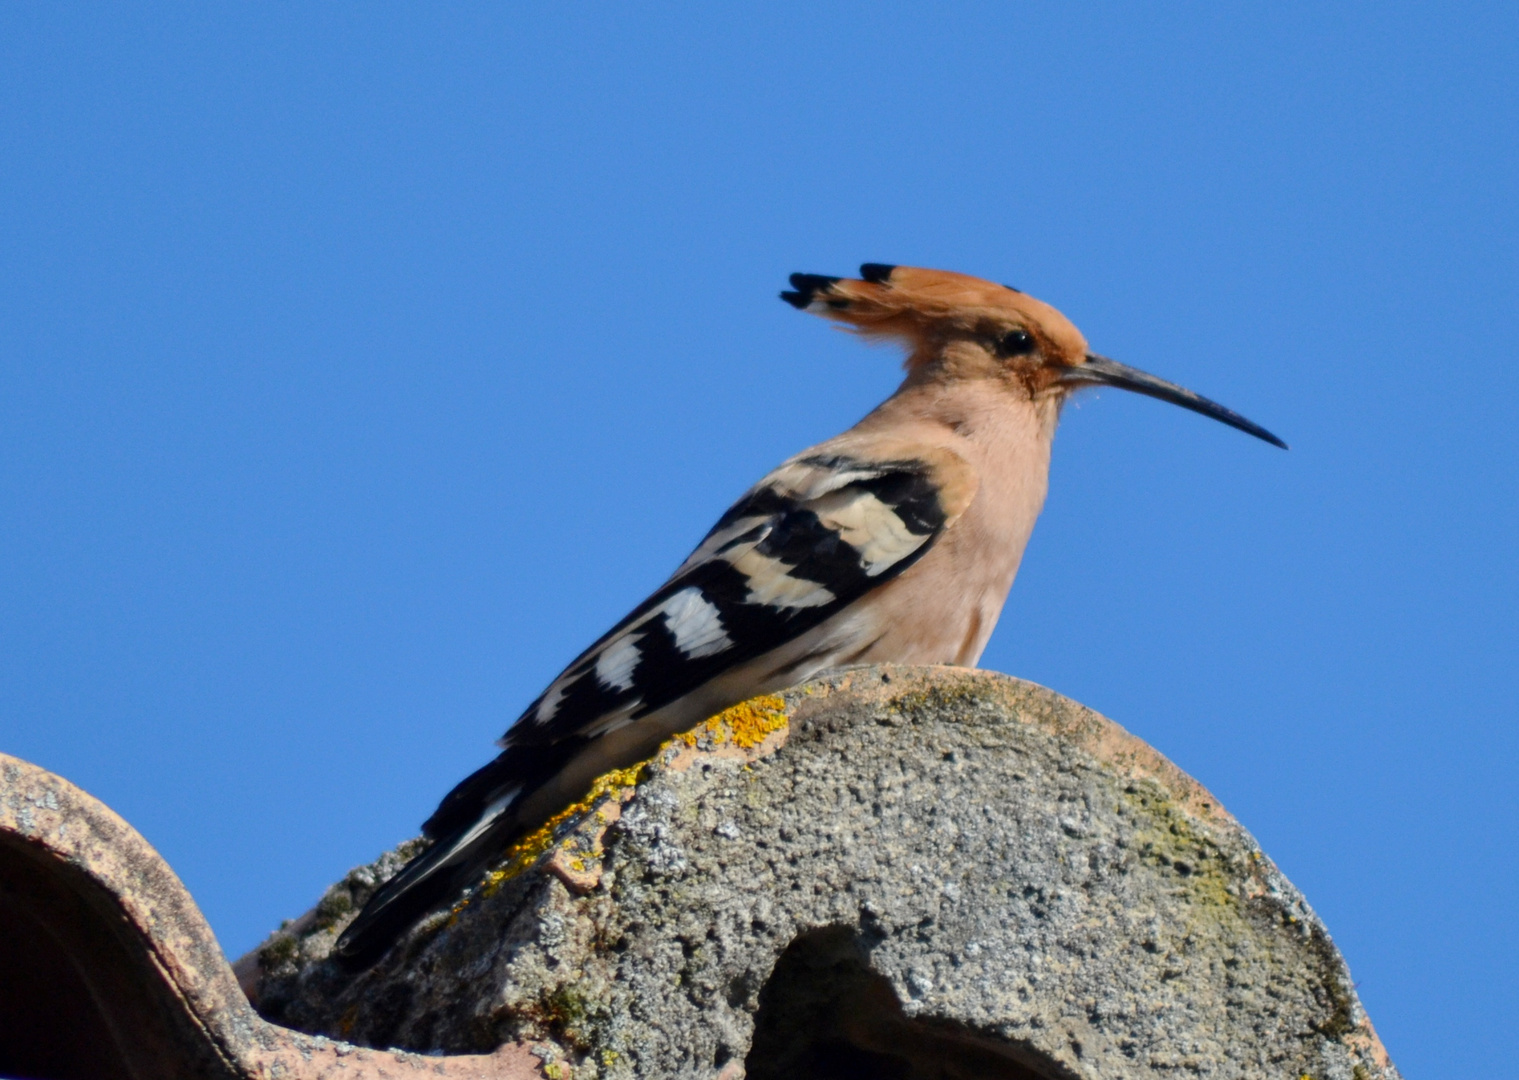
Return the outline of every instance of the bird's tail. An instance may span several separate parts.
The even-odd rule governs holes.
[[[540,782],[553,774],[555,761],[563,755],[564,748],[513,746],[455,787],[423,827],[424,836],[435,841],[376,891],[356,918],[335,941],[332,956],[349,969],[364,969],[378,960],[403,933],[428,912],[451,901],[476,882],[510,845],[538,823],[523,821],[516,809]]]

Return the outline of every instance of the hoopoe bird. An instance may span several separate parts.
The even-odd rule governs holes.
[[[1079,331],[1054,308],[1010,287],[956,273],[865,263],[859,280],[797,273],[781,299],[873,338],[897,341],[907,350],[905,379],[892,395],[852,428],[787,460],[739,498],[666,582],[561,672],[503,736],[500,755],[456,786],[422,827],[432,844],[380,888],[335,944],[336,957],[354,965],[371,963],[424,914],[464,893],[518,839],[582,796],[597,776],[648,757],[662,741],[741,701],[798,683],[829,667],[874,662],[975,666],[998,619],[1045,497],[1052,442],[1062,404],[1082,387],[1112,386],[1154,397],[1203,414],[1285,449],[1280,438],[1222,406],[1177,385],[1093,353]]]

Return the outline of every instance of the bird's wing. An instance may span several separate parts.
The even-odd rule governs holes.
[[[806,452],[770,474],[729,509],[671,579],[565,669],[502,738],[502,754],[454,787],[422,829],[435,843],[380,888],[334,946],[336,956],[351,964],[370,961],[421,914],[466,886],[531,823],[517,819],[515,809],[592,741],[685,696],[731,668],[785,644],[904,571],[925,553],[968,506],[976,490],[975,472],[963,459],[943,448],[855,436]]]
[[[877,439],[857,439],[834,450],[825,446],[798,456],[765,477],[726,512],[674,576],[564,670],[500,741],[504,747],[538,745],[595,737],[632,722],[684,696],[731,667],[779,647],[909,568],[968,506],[977,485],[972,467],[945,448]]]

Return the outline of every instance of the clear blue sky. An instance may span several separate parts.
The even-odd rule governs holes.
[[[952,268],[1009,282],[1063,308],[1098,350],[1211,395],[1286,437],[1288,454],[1186,412],[1110,390],[1068,410],[1056,443],[1050,500],[985,663],[1080,698],[1148,740],[1205,783],[1242,819],[1328,921],[1391,1052],[1410,1076],[1511,1074],[1519,984],[1515,701],[1519,701],[1516,221],[1519,162],[1519,8],[1493,4],[1025,5],[663,5],[638,13],[559,5],[532,17],[473,6],[5,4],[0,15],[0,746],[75,780],[137,825],[182,875],[234,957],[314,901],[328,881],[408,835],[560,666],[671,570],[731,499],[781,457],[847,426],[895,386],[897,363],[777,301],[787,271],[847,272],[864,259]]]

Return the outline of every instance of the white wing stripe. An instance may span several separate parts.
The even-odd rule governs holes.
[[[534,714],[535,722],[540,723],[546,723],[555,715],[564,696],[567,685],[566,681],[562,676],[555,681],[544,695]]]
[[[834,600],[836,595],[819,583],[790,575],[794,567],[780,560],[763,554],[750,547],[722,555],[745,577],[749,588],[744,602],[787,608],[803,608],[824,606]]]
[[[861,565],[867,575],[874,577],[909,555],[924,543],[925,538],[910,531],[903,520],[890,506],[873,494],[866,492],[841,492],[824,496],[816,501],[816,512],[821,522],[836,533],[859,553]]]
[[[673,595],[662,604],[667,628],[674,637],[676,646],[689,658],[694,659],[717,654],[731,647],[733,643],[726,631],[717,607],[705,598],[696,587],[686,587]]]
[[[625,691],[634,688],[633,672],[641,658],[641,652],[637,644],[638,640],[642,635],[638,633],[627,633],[609,642],[596,658],[595,671],[597,678],[608,688]]]

